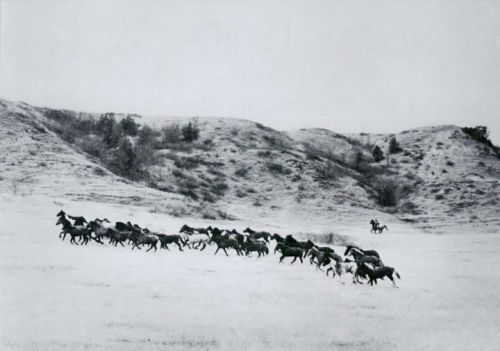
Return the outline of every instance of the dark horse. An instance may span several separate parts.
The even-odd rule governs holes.
[[[62,210],[60,210],[57,214],[56,216],[60,218],[66,218],[66,216],[74,221],[73,225],[76,226],[82,226],[86,224],[87,222],[87,220],[83,217],[82,216],[74,217],[67,214]]]
[[[378,234],[376,233],[381,234],[385,228],[388,232],[388,227],[385,225],[381,226],[376,220],[372,219],[370,222],[371,226],[372,226],[371,233]]]
[[[168,246],[167,245],[172,243],[177,245],[180,251],[183,251],[181,244],[184,246],[188,245],[187,244],[182,238],[181,236],[176,234],[174,235],[170,235],[155,233],[155,234],[158,238],[160,242],[160,248],[164,248],[168,250],[169,250]]]
[[[287,235],[283,243],[287,246],[291,247],[295,247],[307,250],[309,250],[316,245],[311,240],[303,241],[298,241],[290,235]]]
[[[279,235],[279,234],[276,233],[272,235],[270,239],[272,240],[276,240],[277,243],[282,243],[286,240],[284,238]]]
[[[191,227],[185,224],[184,224],[179,231],[180,233],[191,234],[197,233],[204,234],[209,234],[209,230],[205,228],[197,228]]]
[[[283,259],[287,257],[294,257],[294,258],[291,263],[292,265],[296,260],[298,258],[299,258],[302,264],[303,262],[302,256],[303,257],[305,257],[306,250],[301,248],[295,247],[290,247],[282,243],[277,243],[276,247],[274,252],[278,251],[277,250],[281,252],[281,256],[279,262],[282,263]]]
[[[253,239],[263,239],[268,243],[271,236],[272,235],[268,232],[263,231],[259,232],[255,231],[248,227],[242,232],[247,233],[248,233],[250,238]]]
[[[214,236],[212,237],[212,241],[216,243],[217,247],[218,248],[215,252],[216,255],[220,248],[221,250],[222,248],[225,253],[227,257],[228,255],[226,249],[227,248],[232,248],[236,251],[238,255],[242,255],[239,244],[237,240],[237,239],[230,237],[226,237],[221,235],[219,236]]]
[[[78,237],[83,239],[83,244],[87,244],[91,237],[91,232],[88,228],[81,226],[73,226],[64,216],[60,216],[56,224],[57,225],[61,224],[63,226],[62,231],[60,235],[63,234],[62,240],[66,239],[65,238],[66,234],[69,234],[71,237],[70,243],[79,245],[74,238]]]
[[[394,287],[397,287],[395,281],[394,277],[393,279],[393,274],[399,279],[401,279],[400,274],[392,267],[387,266],[379,267],[372,268],[369,264],[364,264],[367,270],[367,274],[369,278],[369,284],[373,287],[373,283],[377,284],[377,279],[384,279],[384,277],[388,277],[392,282]]]

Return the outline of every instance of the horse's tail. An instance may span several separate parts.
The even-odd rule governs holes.
[[[401,280],[401,277],[399,273],[395,270],[394,272],[397,278]]]

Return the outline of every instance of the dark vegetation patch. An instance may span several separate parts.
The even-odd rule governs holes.
[[[287,167],[275,162],[268,162],[266,165],[267,169],[271,172],[275,174],[288,175],[292,174],[292,170],[288,168]]]
[[[486,126],[477,126],[475,127],[466,127],[462,128],[462,131],[473,139],[489,147],[498,155],[500,155],[500,148],[494,145],[489,138],[489,132]]]

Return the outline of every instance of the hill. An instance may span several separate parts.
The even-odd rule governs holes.
[[[197,216],[206,220],[223,219],[253,220],[265,224],[287,221],[325,226],[329,223],[364,223],[372,216],[388,222],[405,221],[430,231],[453,230],[458,226],[478,227],[487,231],[498,231],[500,224],[499,196],[500,164],[495,150],[471,138],[458,127],[446,126],[420,128],[391,135],[368,134],[342,135],[321,128],[281,132],[251,121],[225,118],[164,118],[110,113],[105,115],[40,108],[21,103],[1,100],[0,105],[0,143],[2,172],[0,187],[5,192],[142,206],[152,211],[178,216]],[[182,130],[190,123],[197,128],[200,137],[186,141]],[[377,163],[371,153],[376,144],[382,151],[385,158]],[[393,136],[401,149],[391,154],[388,147]],[[102,121],[114,120],[106,133]]]

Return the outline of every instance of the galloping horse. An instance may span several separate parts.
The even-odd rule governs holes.
[[[381,226],[378,221],[377,221],[373,219],[370,222],[372,228],[370,232],[376,234],[381,234],[385,228],[388,232],[388,227],[385,225]]]
[[[248,227],[242,232],[247,233],[248,233],[251,239],[263,239],[268,243],[271,236],[272,235],[268,232],[263,231],[259,232],[255,231]]]
[[[74,221],[73,225],[76,226],[82,226],[86,224],[87,222],[85,218],[81,216],[75,217],[69,215],[62,210],[60,210],[57,214],[56,216],[60,218],[65,218],[66,220],[66,216]]]
[[[87,244],[91,238],[90,231],[88,228],[81,226],[73,226],[64,216],[60,216],[56,224],[57,225],[61,224],[63,226],[61,234],[59,236],[63,235],[62,240],[66,239],[65,238],[66,234],[69,234],[71,237],[70,243],[79,245],[75,240],[75,236],[83,239],[83,244]]]

